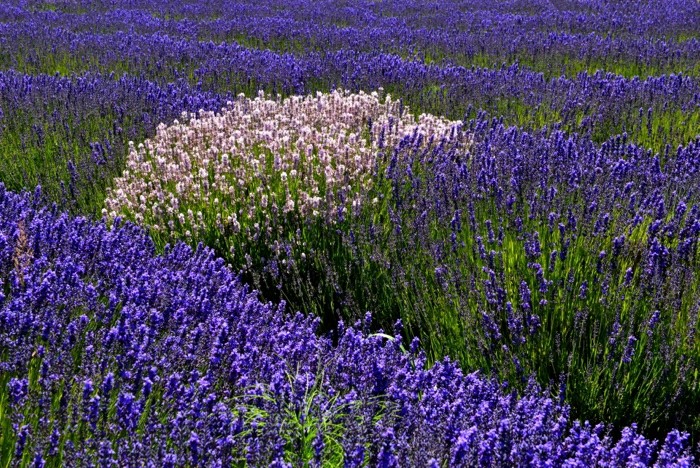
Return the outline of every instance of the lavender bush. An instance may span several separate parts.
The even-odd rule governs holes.
[[[124,215],[149,228],[158,245],[176,239],[208,243],[269,298],[286,299],[294,309],[322,316],[325,329],[333,329],[338,319],[357,320],[369,309],[384,328],[402,318],[410,336],[421,336],[431,359],[452,356],[468,369],[480,369],[524,385],[533,373],[542,385],[560,382],[580,415],[621,425],[639,422],[644,430],[665,432],[678,425],[697,432],[700,421],[685,409],[700,404],[698,317],[697,243],[700,231],[696,204],[699,141],[664,156],[664,162],[618,137],[597,148],[588,139],[555,132],[530,135],[486,120],[452,124],[424,116],[422,126],[411,125],[412,118],[399,116],[391,99],[382,107],[375,96],[339,94],[278,102],[261,99],[240,102],[233,109],[160,130],[156,137],[131,151],[124,176],[117,179],[104,212],[111,216]],[[360,133],[369,135],[369,152],[362,154],[351,143]],[[325,130],[312,133],[317,112]],[[331,160],[325,154],[345,154]]]
[[[172,121],[183,112],[220,109],[225,103],[228,96],[202,92],[182,82],[161,85],[142,79],[126,76],[120,78],[91,74],[72,79],[45,75],[33,76],[9,71],[0,73],[0,177],[7,186],[17,190],[42,184],[45,196],[65,208],[85,214],[99,214],[106,189],[114,176],[120,173],[123,168],[128,141],[141,139],[153,135],[158,124]]]
[[[610,439],[604,426],[570,421],[569,408],[541,395],[534,385],[519,399],[503,385],[476,374],[465,375],[448,359],[429,367],[415,340],[404,350],[400,336],[363,333],[371,317],[349,329],[339,328],[337,347],[315,333],[317,318],[285,313],[284,305],[262,304],[210,250],[178,244],[157,257],[151,240],[133,225],[117,222],[110,226],[60,214],[55,209],[37,208],[35,196],[15,195],[0,186],[0,225],[3,293],[0,314],[1,397],[0,404],[2,464],[42,466],[98,464],[105,466],[293,465],[398,466],[540,465],[617,466],[623,465],[690,466],[686,434],[670,431],[662,445],[638,434],[634,426],[625,429],[617,443]]]
[[[250,254],[256,241],[263,236],[270,246],[275,233],[283,231],[282,238],[319,219],[332,226],[373,202],[365,196],[371,190],[378,163],[377,150],[385,145],[393,146],[405,136],[418,135],[434,138],[454,134],[461,123],[423,114],[416,119],[388,95],[382,100],[376,92],[371,94],[336,91],[329,94],[273,100],[262,93],[253,101],[242,96],[219,113],[183,114],[184,122],[169,126],[161,125],[154,138],[136,145],[131,141],[124,174],[116,179],[108,194],[103,214],[113,218],[127,213],[138,223],[149,227],[158,241],[161,237],[171,240],[182,234],[186,240],[221,238],[224,243],[240,235],[241,242],[230,243],[226,249],[232,256]],[[297,234],[299,245],[303,244],[304,234]]]

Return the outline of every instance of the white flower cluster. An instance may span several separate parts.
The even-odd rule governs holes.
[[[138,222],[156,231],[167,230],[189,237],[214,226],[221,230],[259,232],[291,213],[306,219],[321,217],[332,223],[361,207],[371,186],[380,146],[392,147],[401,139],[416,132],[439,138],[447,135],[460,123],[429,115],[415,117],[388,96],[383,99],[376,93],[335,91],[311,96],[270,99],[261,92],[254,100],[241,95],[219,113],[201,111],[197,114],[185,114],[170,126],[159,125],[156,136],[136,146],[131,142],[125,170],[108,193],[104,214],[112,218],[121,214],[129,214]]]

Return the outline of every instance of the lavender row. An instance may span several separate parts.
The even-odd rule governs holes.
[[[356,51],[394,53],[430,60],[452,60],[463,64],[526,61],[542,71],[549,70],[558,73],[560,68],[551,69],[553,60],[571,73],[571,62],[579,62],[578,66],[591,71],[597,67],[618,68],[630,74],[646,74],[662,72],[697,72],[695,59],[700,46],[694,21],[700,13],[696,2],[680,1],[672,4],[652,2],[640,8],[631,4],[572,6],[561,10],[544,3],[523,8],[515,4],[507,6],[442,2],[438,4],[397,3],[388,6],[362,5],[344,9],[320,2],[292,2],[281,7],[273,2],[265,4],[238,4],[234,10],[217,3],[181,5],[162,1],[160,5],[136,3],[124,4],[120,10],[104,4],[101,9],[92,4],[79,15],[25,10],[7,13],[13,23],[37,24],[73,31],[100,34],[124,31],[133,34],[163,34],[176,37],[197,38],[206,41],[237,41],[261,47],[304,54],[311,51],[351,49]]]
[[[97,214],[101,207],[99,202],[114,176],[122,172],[128,140],[138,140],[154,135],[157,124],[171,122],[183,112],[220,109],[230,96],[204,92],[182,81],[162,85],[143,79],[126,76],[120,78],[91,74],[70,78],[43,75],[33,76],[10,71],[0,73],[0,176],[6,185],[17,190],[42,184],[46,197],[74,211]]]
[[[384,89],[401,98],[415,110],[458,119],[463,118],[465,113],[483,109],[494,116],[504,116],[507,122],[527,128],[558,124],[565,130],[591,134],[599,142],[626,131],[635,142],[659,151],[668,143],[674,148],[695,138],[700,127],[700,87],[697,78],[680,75],[628,79],[600,72],[592,76],[580,74],[573,78],[546,79],[542,74],[532,72],[519,66],[489,70],[448,65],[429,65],[419,61],[403,59],[396,55],[348,50],[298,56],[242,47],[236,44],[214,44],[160,35],[74,33],[64,30],[11,25],[6,27],[4,45],[0,44],[0,53],[6,66],[31,73],[81,73],[88,70],[120,74],[125,73],[161,83],[166,83],[185,79],[192,85],[209,92],[254,95],[261,89],[273,94],[301,94],[340,87],[354,91]]]
[[[425,115],[417,120],[388,96],[338,93],[273,100],[261,94],[256,100],[241,98],[218,114],[183,115],[182,122],[160,127],[155,137],[131,147],[125,171],[106,200],[105,216],[125,215],[148,228],[159,244],[181,239],[210,245],[268,297],[288,298],[293,308],[320,315],[330,330],[339,318],[357,319],[370,309],[384,327],[401,317],[410,336],[421,336],[431,358],[455,357],[468,369],[489,370],[510,381],[524,381],[534,373],[542,385],[563,380],[575,409],[588,417],[614,422],[618,427],[637,421],[650,431],[665,431],[677,424],[697,432],[698,422],[685,408],[700,405],[700,389],[697,332],[700,282],[695,272],[700,225],[699,199],[700,139],[658,156],[617,136],[598,147],[588,138],[559,131],[530,134],[488,119],[452,122]]]
[[[262,21],[277,18],[288,21],[291,30],[295,24],[312,24],[312,19],[319,23],[348,29],[365,27],[385,29],[397,25],[416,30],[442,29],[451,32],[461,31],[478,33],[489,27],[509,27],[514,34],[556,29],[571,33],[591,33],[641,37],[672,36],[682,33],[696,33],[696,16],[700,10],[696,3],[687,0],[651,1],[643,3],[594,1],[590,2],[559,2],[555,5],[546,1],[523,2],[517,1],[488,3],[476,1],[417,2],[413,0],[379,3],[371,1],[359,1],[344,7],[328,0],[316,2],[297,0],[281,4],[273,0],[255,2],[243,1],[230,5],[217,2],[127,1],[116,4],[106,1],[80,1],[50,4],[29,4],[22,0],[10,0],[0,18],[4,21],[24,21],[36,15],[46,21],[71,21],[89,28],[87,18],[109,17],[117,24],[123,24],[124,18],[130,15],[141,16],[144,11],[152,12],[150,23],[155,27],[190,25],[203,28],[210,24],[236,22],[241,18]],[[145,18],[140,23],[148,23]]]
[[[79,71],[87,67],[96,67],[104,71],[128,71],[136,75],[146,75],[153,79],[170,80],[189,76],[216,85],[219,78],[215,75],[225,75],[237,71],[246,77],[260,81],[263,71],[268,72],[268,79],[278,81],[279,91],[302,93],[315,81],[351,88],[350,82],[354,80],[358,86],[367,80],[368,70],[361,65],[370,60],[382,72],[376,79],[391,79],[392,75],[409,73],[415,86],[435,83],[439,86],[452,87],[462,81],[468,81],[469,73],[475,73],[474,69],[446,64],[439,66],[426,64],[418,60],[403,59],[396,55],[375,50],[365,52],[348,46],[328,53],[307,53],[300,56],[246,48],[236,44],[201,42],[187,37],[179,38],[160,33],[144,34],[118,32],[98,33],[75,32],[30,24],[4,24],[2,35],[4,39],[1,50],[5,66],[20,69],[40,69],[52,73],[74,62],[83,66]],[[279,73],[280,66],[289,71],[286,81]],[[383,83],[373,83],[363,86],[368,89],[374,89]],[[523,69],[522,74],[537,77],[542,76]],[[623,78],[610,75],[609,80],[619,80]],[[661,51],[662,55],[675,55],[669,51]],[[232,65],[238,62],[240,69],[236,70]],[[246,65],[243,59],[253,62]],[[61,63],[61,58],[65,58],[67,63]],[[57,70],[47,69],[53,65]],[[596,76],[608,77],[603,73]]]
[[[618,136],[599,146],[580,136],[568,136],[562,132],[532,134],[491,121],[473,120],[461,130],[470,136],[471,146],[458,145],[460,138],[435,144],[433,151],[422,150],[416,137],[385,153],[386,213],[368,222],[354,222],[345,238],[355,263],[375,261],[391,267],[386,289],[393,291],[395,303],[384,304],[381,310],[395,310],[403,303],[415,304],[419,312],[407,312],[404,320],[439,355],[459,356],[468,368],[491,369],[514,383],[535,372],[540,382],[564,382],[568,399],[577,412],[623,425],[635,420],[650,431],[676,424],[698,433],[698,420],[686,409],[700,404],[700,346],[696,337],[699,330],[700,282],[697,275],[700,232],[700,138],[681,148],[656,156]]]
[[[4,285],[0,310],[2,464],[64,465],[141,466],[156,463],[166,466],[201,466],[238,464],[275,466],[343,464],[347,466],[466,465],[513,466],[589,465],[688,466],[693,462],[686,448],[687,435],[671,431],[663,444],[641,437],[633,427],[626,428],[617,443],[607,436],[605,428],[571,421],[567,407],[542,396],[534,385],[519,399],[502,386],[475,374],[465,375],[451,361],[442,361],[429,368],[415,340],[405,351],[399,338],[363,333],[370,318],[350,329],[339,328],[337,347],[315,333],[316,319],[284,313],[284,305],[261,304],[206,247],[193,251],[181,243],[156,257],[151,240],[133,225],[116,223],[111,227],[36,207],[36,197],[14,195],[0,186],[0,276]]]

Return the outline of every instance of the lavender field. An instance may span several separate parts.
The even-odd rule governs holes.
[[[0,467],[328,467],[645,467],[688,467],[700,464],[700,7],[698,0],[356,0],[183,0],[5,0],[0,5]]]

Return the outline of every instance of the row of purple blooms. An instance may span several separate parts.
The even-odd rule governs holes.
[[[640,5],[629,2],[614,4],[600,1],[587,4],[570,4],[558,9],[548,2],[491,2],[417,2],[413,0],[388,4],[371,2],[340,8],[335,3],[302,1],[288,2],[241,2],[232,7],[218,2],[186,4],[164,0],[159,2],[121,2],[117,7],[111,2],[90,2],[81,8],[77,5],[64,6],[56,11],[38,11],[19,1],[0,15],[8,23],[47,27],[78,32],[101,34],[119,31],[145,35],[160,34],[174,37],[216,41],[241,39],[297,51],[350,49],[358,51],[395,53],[451,59],[489,55],[500,57],[559,55],[581,60],[626,60],[664,65],[691,63],[698,50],[696,19],[700,13],[697,2],[682,0],[671,2],[650,2]]]
[[[546,80],[540,75],[515,66],[498,70],[430,66],[388,55],[371,56],[347,51],[301,59],[237,46],[218,46],[179,41],[168,38],[119,35],[84,37],[66,48],[76,54],[96,55],[100,64],[117,59],[131,61],[139,76],[89,75],[71,78],[44,75],[32,76],[10,71],[0,73],[0,133],[20,130],[23,147],[41,148],[47,144],[43,136],[48,132],[65,132],[71,142],[64,150],[64,165],[71,159],[77,167],[78,178],[87,181],[110,178],[120,170],[127,140],[138,141],[153,135],[156,125],[161,122],[170,123],[183,112],[220,109],[238,91],[255,92],[260,88],[288,93],[307,92],[317,87],[328,88],[339,86],[355,89],[393,88],[409,100],[412,108],[422,107],[439,114],[462,118],[465,112],[488,107],[499,101],[519,102],[533,112],[543,109],[558,120],[563,128],[596,135],[605,129],[656,132],[659,142],[683,141],[691,128],[680,125],[661,130],[652,127],[655,116],[667,112],[682,112],[690,116],[700,107],[700,85],[696,79],[680,75],[663,76],[639,80],[603,74]],[[76,128],[96,115],[113,115],[111,125],[106,125],[102,135],[83,136]],[[174,63],[201,63],[195,73],[210,84],[196,87],[176,78],[181,75]],[[153,54],[162,57],[172,64],[165,68],[153,59]],[[232,92],[216,93],[201,88],[225,88]],[[434,83],[442,83],[431,95],[424,93]],[[82,152],[75,152],[75,141],[83,146]],[[47,185],[53,181],[39,180],[31,182]],[[51,41],[60,44],[60,40],[54,36]],[[173,82],[166,84],[156,84],[163,80]]]
[[[16,22],[25,20],[31,16],[39,16],[47,22],[65,21],[73,14],[72,22],[84,28],[91,28],[90,19],[108,18],[119,26],[128,25],[127,21],[141,18],[138,23],[162,28],[169,27],[175,32],[187,26],[204,29],[187,30],[187,34],[201,34],[209,27],[223,29],[242,23],[242,18],[272,26],[267,20],[278,18],[280,22],[286,22],[289,30],[296,30],[295,25],[307,24],[310,28],[314,22],[341,29],[365,28],[382,29],[401,26],[417,31],[439,29],[453,33],[460,31],[478,33],[498,27],[509,27],[514,34],[547,30],[560,30],[572,33],[596,33],[602,35],[615,31],[624,36],[652,37],[657,36],[671,36],[680,32],[693,32],[695,25],[693,15],[700,11],[696,3],[687,0],[651,1],[641,4],[629,2],[610,3],[602,0],[554,5],[547,0],[496,2],[465,1],[423,2],[404,0],[388,3],[377,3],[371,0],[355,2],[351,5],[338,5],[332,0],[313,2],[306,0],[295,0],[281,4],[275,0],[253,1],[240,1],[233,5],[217,2],[187,2],[131,0],[117,2],[87,0],[58,4],[52,9],[29,3],[24,0],[9,0],[0,17],[4,22]]]
[[[79,33],[29,23],[2,25],[0,29],[0,53],[5,68],[53,73],[54,62],[75,63],[73,73],[122,70],[136,77],[164,83],[174,82],[184,78],[207,91],[255,94],[260,88],[272,93],[299,94],[338,87],[353,90],[374,90],[380,87],[407,99],[414,109],[461,119],[469,103],[476,108],[487,108],[500,99],[509,99],[531,108],[544,107],[559,115],[565,124],[582,114],[586,121],[579,124],[582,128],[608,120],[616,129],[623,123],[630,127],[635,124],[624,120],[631,112],[635,118],[640,108],[644,115],[651,109],[655,112],[681,110],[691,114],[700,104],[699,86],[696,78],[680,75],[666,75],[644,79],[627,79],[606,73],[548,80],[542,75],[515,65],[498,69],[479,69],[443,64],[428,64],[391,54],[347,48],[332,51],[312,52],[299,56],[223,43],[201,42],[158,33],[146,35],[125,32],[103,33]]]
[[[160,31],[141,34],[134,31],[109,30],[95,32],[48,26],[34,19],[26,22],[0,24],[0,57],[4,68],[15,68],[19,70],[54,72],[52,60],[73,62],[82,69],[73,71],[109,71],[123,69],[137,76],[168,81],[191,74],[205,86],[235,91],[236,82],[231,82],[232,77],[249,75],[258,81],[264,78],[277,81],[278,91],[302,93],[309,84],[333,82],[337,85],[352,89],[359,86],[367,90],[390,84],[390,78],[401,84],[400,75],[411,74],[407,83],[411,86],[431,81],[451,88],[463,81],[463,75],[470,71],[449,61],[427,64],[422,57],[403,57],[390,48],[369,48],[350,43],[334,48],[324,46],[316,50],[306,50],[302,53],[278,52],[264,48],[247,48],[234,42],[199,41],[188,36],[171,35]],[[654,65],[656,57],[663,57],[670,65],[664,71],[672,70],[694,72],[695,57],[700,53],[700,41],[688,40],[677,46],[661,43],[646,52],[635,46],[624,52],[611,52],[613,60],[627,63],[626,54],[639,65]],[[551,55],[553,50],[572,41],[551,32],[547,39],[531,47]],[[586,47],[597,53],[610,49],[609,39],[599,39]],[[464,47],[465,54],[479,55],[487,54],[480,46]],[[370,72],[379,82],[354,82]],[[516,49],[509,53],[508,62],[517,62],[520,56]],[[593,56],[585,59],[593,65],[599,58]],[[574,51],[563,51],[562,54],[575,55]],[[574,44],[574,50],[578,50],[580,44]],[[681,47],[688,50],[677,50],[673,47]]]
[[[307,447],[310,462],[318,467],[342,451],[344,466],[445,466],[626,466],[691,466],[684,433],[670,432],[663,443],[648,440],[629,427],[614,441],[602,427],[570,420],[568,407],[542,395],[534,385],[519,399],[503,385],[476,374],[465,374],[447,359],[428,367],[417,341],[403,347],[401,339],[364,333],[370,318],[347,329],[341,326],[337,346],[315,332],[316,319],[286,312],[284,305],[262,304],[207,247],[194,251],[181,243],[156,256],[151,240],[136,226],[116,222],[112,227],[38,206],[39,193],[17,195],[0,186],[0,276],[3,286],[0,311],[0,371],[4,462],[9,458],[35,463],[60,462],[67,465],[98,463],[102,466],[225,466],[237,461],[255,465],[285,466],[301,462]]]

